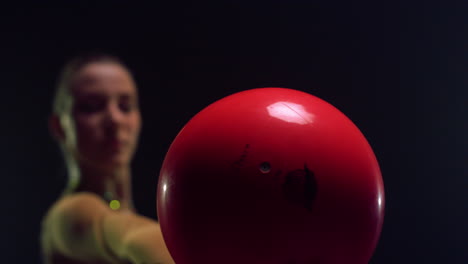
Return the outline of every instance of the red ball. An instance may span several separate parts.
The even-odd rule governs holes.
[[[384,210],[384,190],[380,169],[374,153],[363,134],[344,114],[328,103],[312,95],[299,91],[281,88],[262,88],[240,92],[224,98],[210,105],[193,117],[180,132],[170,147],[161,169],[158,188],[157,206],[160,223],[166,243],[176,263],[181,264],[237,264],[241,263],[264,264],[363,264],[368,262],[376,246],[382,226]]]

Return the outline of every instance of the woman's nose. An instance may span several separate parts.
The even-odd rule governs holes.
[[[123,121],[123,117],[124,113],[122,113],[116,104],[112,104],[112,103],[108,105],[105,112],[105,123],[106,127],[115,128]]]

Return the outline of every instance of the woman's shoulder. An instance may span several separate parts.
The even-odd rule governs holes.
[[[105,215],[110,211],[103,200],[98,195],[87,192],[80,192],[63,195],[56,201],[52,204],[42,219],[41,234],[41,242],[44,253],[47,254],[57,247],[51,245],[53,240],[57,241],[57,234],[66,234],[65,237],[79,237],[81,233],[91,229],[93,224],[101,217]]]
[[[67,208],[72,206],[74,210],[79,209],[83,209],[92,207],[94,208],[98,207],[107,208],[104,200],[99,196],[93,193],[89,192],[73,192],[75,193],[70,193],[62,195],[58,200],[53,203],[49,210],[49,212],[54,210]]]
[[[110,208],[105,204],[104,200],[94,193],[86,192],[78,192],[64,195],[55,202],[52,205],[47,212],[43,220],[43,225],[47,225],[48,222],[65,221],[70,222],[87,222],[100,215],[110,212]]]
[[[75,193],[71,193],[63,195],[56,203],[56,205],[66,206],[67,205],[76,205],[87,204],[94,205],[92,204],[103,206],[105,207],[105,201],[99,196],[94,193],[88,192],[73,192]]]

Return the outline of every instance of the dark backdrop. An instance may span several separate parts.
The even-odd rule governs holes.
[[[47,208],[57,197],[65,182],[63,164],[58,149],[49,136],[46,123],[57,74],[67,59],[82,51],[99,50],[116,54],[129,64],[141,89],[144,124],[141,142],[134,164],[134,190],[136,206],[142,214],[156,218],[155,195],[159,167],[170,143],[185,123],[205,106],[229,94],[251,88],[272,86],[293,88],[311,93],[330,102],[351,118],[367,137],[379,160],[384,178],[387,198],[386,217],[380,242],[371,263],[381,264],[426,263],[468,263],[466,140],[468,2],[360,1],[252,1],[212,1],[208,2],[168,1],[151,5],[124,1],[70,1],[74,4],[22,3],[15,6],[3,6],[0,10],[0,47],[2,162],[2,263],[39,263],[38,236],[40,219]]]

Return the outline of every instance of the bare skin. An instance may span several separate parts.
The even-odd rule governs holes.
[[[164,243],[159,224],[151,219],[137,215],[134,211],[131,198],[131,175],[130,164],[136,148],[141,127],[141,120],[138,104],[137,88],[129,72],[120,64],[109,62],[93,62],[82,67],[74,77],[69,91],[73,102],[66,113],[52,115],[50,119],[50,130],[69,156],[69,166],[78,168],[69,172],[79,174],[79,182],[67,190],[66,194],[51,207],[43,221],[42,246],[46,263],[75,264],[140,263],[138,264],[174,263]],[[119,201],[119,208],[110,208],[108,203],[112,200]]]

